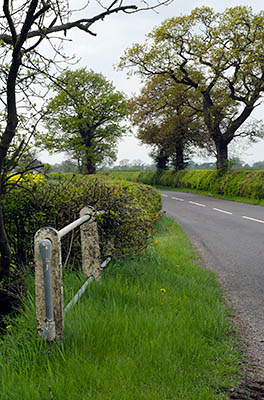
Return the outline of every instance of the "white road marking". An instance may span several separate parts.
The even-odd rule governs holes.
[[[184,199],[173,197],[171,198],[178,201],[184,202]]]
[[[242,216],[243,219],[249,220],[255,222],[261,223],[264,224],[264,220],[262,220],[246,216]],[[229,215],[233,215],[233,213],[228,211],[223,210],[218,208],[213,208],[214,212],[215,211]],[[206,207],[206,205],[204,204],[192,201],[188,201],[189,204],[195,205],[201,207]],[[181,198],[175,197],[171,197],[171,199],[176,200],[182,202],[186,201],[185,200]],[[162,196],[167,198],[170,195],[164,194],[162,192]]]
[[[242,218],[256,222],[263,223],[264,225],[264,220],[261,220],[249,217],[245,216],[242,216]]]
[[[196,205],[202,207],[206,207],[206,205],[199,203],[191,201],[189,201],[189,205],[190,204]]]
[[[232,215],[232,212],[229,212],[221,209],[215,208],[212,209],[214,210],[225,214]]]

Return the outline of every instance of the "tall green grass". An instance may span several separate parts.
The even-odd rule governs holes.
[[[233,329],[229,322],[229,311],[222,300],[219,286],[213,273],[198,266],[195,261],[197,256],[193,250],[188,239],[179,226],[170,219],[165,218],[159,225],[159,231],[146,250],[135,256],[117,261],[106,270],[100,282],[92,282],[81,299],[65,316],[65,339],[63,343],[51,344],[45,343],[37,335],[32,287],[25,303],[25,309],[7,330],[7,334],[1,343],[0,367],[1,377],[0,399],[5,400],[131,400],[202,400],[227,399],[227,389],[237,382],[240,358]],[[65,273],[65,304],[69,301],[84,280],[83,274]]]

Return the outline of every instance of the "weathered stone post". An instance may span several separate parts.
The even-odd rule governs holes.
[[[95,217],[96,213],[93,208],[88,207],[84,207],[80,212],[80,217],[81,217],[87,214],[91,215],[91,219],[87,222],[81,225],[80,229],[81,233],[82,261],[82,267],[83,271],[86,276],[92,276],[96,279],[98,279],[100,275],[101,270],[100,265],[100,251],[97,224]]]
[[[36,303],[37,328],[40,335],[44,334],[43,333],[46,317],[44,288],[43,267],[41,256],[40,258],[39,245],[40,241],[44,239],[49,239],[52,244],[51,269],[52,290],[52,294],[54,318],[56,334],[56,340],[63,339],[64,328],[63,307],[62,269],[61,252],[61,243],[59,233],[58,231],[51,227],[41,228],[35,235],[34,247],[35,257],[35,281]]]

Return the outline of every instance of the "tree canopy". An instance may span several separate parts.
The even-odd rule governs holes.
[[[194,105],[197,101],[192,90],[190,90],[183,85],[172,85],[169,78],[160,75],[148,79],[139,96],[134,97],[130,101],[130,107],[131,119],[134,125],[138,127],[137,137],[144,143],[151,145],[153,149],[151,153],[159,169],[165,169],[169,164],[176,170],[180,170],[185,168],[193,146],[197,146],[209,149],[210,141],[207,136],[205,127],[201,118],[189,105],[190,101]]]
[[[199,106],[195,105],[196,113],[201,113],[208,132],[214,143],[217,156],[217,166],[220,173],[227,169],[228,151],[228,145],[236,137],[240,135],[240,128],[259,104],[264,90],[264,60],[263,56],[264,40],[263,28],[264,24],[264,12],[253,13],[252,8],[239,6],[227,9],[222,13],[217,13],[208,7],[195,8],[190,15],[167,19],[161,25],[148,34],[144,44],[136,44],[126,51],[120,62],[120,68],[134,68],[134,72],[144,77],[160,75],[168,77],[174,85],[183,85],[195,91],[197,96],[201,100]],[[248,129],[247,134],[257,137],[264,135],[261,128],[252,134]],[[246,130],[242,129],[243,135]]]
[[[48,131],[43,143],[46,148],[52,152],[59,152],[63,151],[69,153],[73,159],[76,159],[81,167],[82,174],[88,174],[95,173],[97,167],[100,163],[115,161],[118,141],[126,130],[126,128],[122,122],[127,113],[127,102],[124,95],[120,92],[115,90],[114,86],[101,74],[83,68],[74,71],[68,70],[58,77],[57,81],[52,87],[55,93],[54,97],[49,103],[45,114],[46,127]]]

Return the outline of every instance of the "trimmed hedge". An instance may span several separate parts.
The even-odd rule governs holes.
[[[58,230],[67,225],[79,217],[79,211],[85,206],[91,206],[98,210],[105,210],[105,214],[98,217],[98,228],[102,255],[104,256],[111,252],[113,256],[119,256],[129,252],[134,252],[143,247],[152,231],[154,223],[161,217],[161,195],[154,189],[145,185],[127,182],[122,183],[102,179],[60,174],[52,174],[49,180],[36,183],[32,182],[27,184],[27,190],[17,187],[13,189],[4,198],[4,219],[13,255],[13,265],[32,264],[34,235],[38,229],[44,226],[51,226]],[[79,229],[75,233],[77,238],[74,242],[72,252],[73,256],[70,261],[72,265],[80,262]],[[64,240],[69,243],[62,246],[65,259],[71,240],[71,233]]]
[[[217,194],[234,197],[241,197],[258,200],[264,199],[264,171],[239,170],[230,171],[220,177],[217,175],[217,171],[213,170],[185,170],[177,172],[168,170],[170,171],[158,172],[147,172],[137,173],[131,172],[130,176],[126,172],[126,179],[144,183],[151,185],[157,185],[168,186],[178,188],[194,189],[208,192],[213,194]],[[111,173],[111,176],[115,176],[115,173]]]

